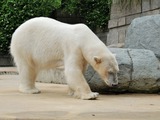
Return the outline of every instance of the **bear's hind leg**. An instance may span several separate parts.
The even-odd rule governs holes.
[[[19,73],[20,80],[19,91],[25,93],[32,94],[36,94],[41,92],[35,87],[36,70],[35,72],[34,67],[31,67],[27,64],[22,64],[22,62],[18,62],[17,65]]]

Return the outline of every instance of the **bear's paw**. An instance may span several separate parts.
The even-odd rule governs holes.
[[[19,89],[20,92],[28,94],[37,94],[42,92],[35,87],[33,88],[24,88],[20,86]]]
[[[94,100],[98,98],[99,94],[100,93],[94,92],[92,92],[88,94],[83,94],[81,95],[81,99],[86,100]]]

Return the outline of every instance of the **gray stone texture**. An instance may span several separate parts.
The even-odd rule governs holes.
[[[106,44],[109,45],[121,43],[124,43],[125,38],[126,34],[126,29],[127,31],[128,26],[121,26],[121,27],[114,29],[110,29],[108,35],[107,34],[107,39]]]
[[[160,13],[160,9],[156,9],[158,10],[153,10],[152,13],[152,15],[155,15]]]
[[[124,15],[131,15],[132,14],[133,15],[139,13],[141,13],[141,0],[138,4],[136,0],[132,0],[134,1],[130,1],[132,2],[130,7],[129,7],[125,10],[126,14]]]
[[[151,9],[150,2],[150,0],[142,0],[142,10],[143,12],[148,11]]]
[[[141,14],[134,14],[136,15],[127,16],[126,19],[126,24],[130,24],[132,21],[134,19],[141,16]]]
[[[123,18],[119,18],[118,21],[118,26],[122,26],[125,25],[126,19],[125,21],[125,17],[121,17]]]
[[[118,23],[118,20],[116,19],[112,19],[114,20],[109,20],[108,27],[108,28],[112,28],[117,27]]]
[[[134,19],[129,27],[126,35],[125,46],[127,48],[145,49],[148,49],[154,52],[157,57],[160,58],[160,15],[154,15],[150,16],[147,16],[139,18]]]
[[[151,9],[155,9],[160,7],[160,0],[151,0]]]
[[[120,27],[118,30],[118,43],[124,43],[126,31],[126,27]]]
[[[133,0],[131,4],[131,7],[128,3],[126,6],[123,6],[120,4],[113,3],[111,9],[111,13],[110,18],[113,19],[121,18],[121,17],[130,15],[134,14],[141,13],[141,0],[138,4],[137,1],[135,1]]]
[[[159,60],[158,60],[153,52],[149,50],[138,49],[130,50],[129,51],[133,64],[132,81],[130,84],[129,89],[134,91],[134,89],[138,90],[139,91],[144,91],[149,92],[154,91],[160,89],[160,86],[158,85],[160,81],[160,64]]]
[[[107,45],[116,44],[118,43],[118,29],[110,29],[110,30],[107,36],[107,42],[106,43]]]
[[[141,14],[141,18],[143,16],[148,16],[153,14],[153,12],[151,11],[146,11],[148,12],[144,12]]]
[[[116,4],[112,4],[111,11],[111,13],[110,18],[113,19],[120,18],[121,16],[125,16],[125,10],[123,8],[122,10],[120,6]]]

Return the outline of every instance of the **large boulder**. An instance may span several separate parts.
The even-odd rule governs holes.
[[[160,15],[151,15],[153,16],[148,16],[137,18],[132,21],[130,26],[129,27],[126,36],[125,44],[125,48],[143,49],[148,49],[154,52],[156,56],[160,59]]]
[[[111,51],[116,54],[116,58],[118,62],[120,70],[118,74],[119,84],[117,87],[108,87],[99,76],[93,69],[90,65],[85,73],[85,75],[86,79],[90,86],[93,91],[97,91],[101,93],[114,92],[145,92],[149,93],[158,92],[160,91],[160,63],[153,52],[149,50],[141,49],[128,49],[114,48],[110,48]],[[42,71],[39,75],[37,80],[45,83],[47,78],[47,82],[56,83],[60,83],[65,84],[66,82],[64,76],[63,70],[57,70]]]

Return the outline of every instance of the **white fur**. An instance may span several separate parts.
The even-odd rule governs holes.
[[[43,69],[47,69],[59,67],[64,66],[65,70],[65,76],[70,89],[70,94],[82,99],[94,99],[98,97],[98,93],[91,92],[90,88],[87,83],[83,75],[84,70],[85,71],[87,63],[91,64],[96,71],[107,81],[108,81],[107,75],[105,78],[105,73],[107,69],[110,69],[118,71],[118,66],[114,56],[110,52],[106,47],[98,38],[87,26],[83,24],[79,24],[71,25],[60,22],[53,19],[42,17],[34,18],[24,23],[20,26],[17,29],[14,33],[12,37],[11,46],[11,53],[13,56],[19,72],[20,78],[20,91],[27,93],[37,93],[41,92],[35,87],[35,79],[38,72]],[[95,62],[94,57],[98,55],[103,62],[100,64]],[[110,64],[113,64],[112,67],[110,67]]]

